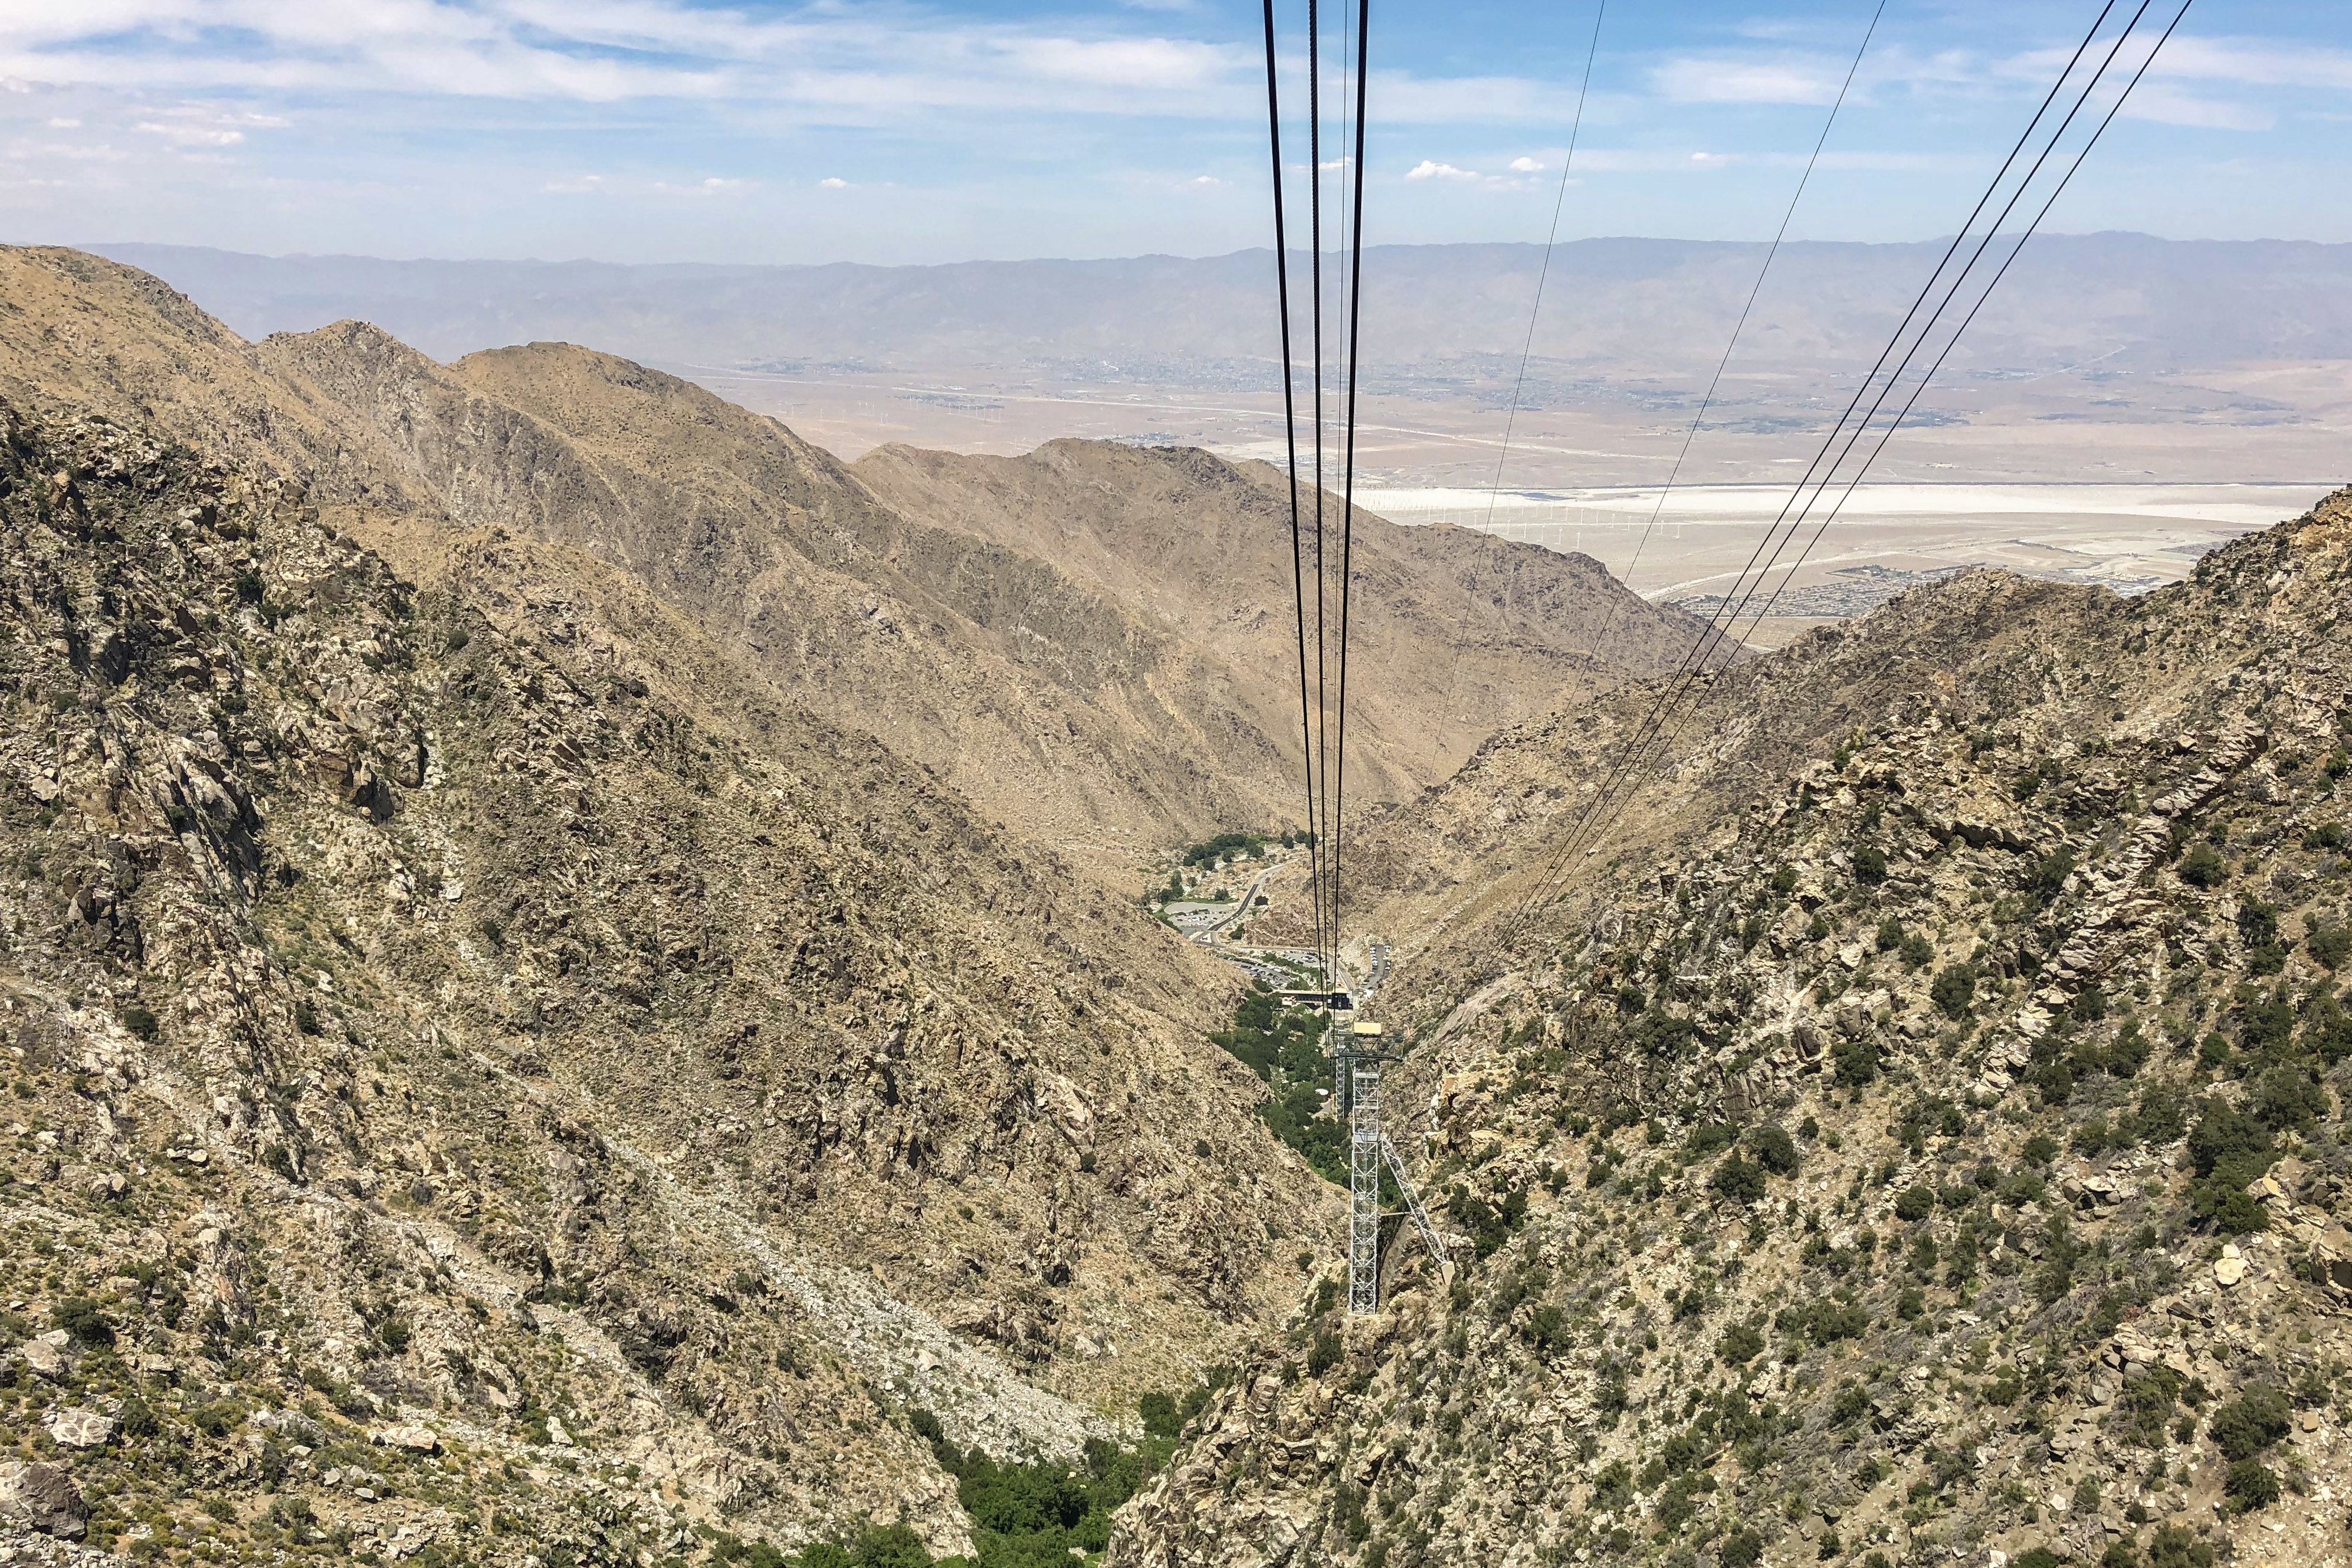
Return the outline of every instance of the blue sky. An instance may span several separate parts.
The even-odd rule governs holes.
[[[1226,0],[1135,0],[1076,9],[997,0],[969,4],[696,5],[676,0],[0,0],[0,237],[10,240],[164,241],[264,251],[658,260],[887,261],[1227,251],[1267,238],[1259,13]],[[1562,233],[1756,238],[1770,233],[1874,0],[1615,0],[1607,18]],[[2178,237],[2352,239],[2352,5],[2341,0],[2201,0],[2050,225],[2054,231],[2126,227]],[[1366,237],[1375,243],[1542,238],[1593,16],[1590,0],[1460,0],[1412,5],[1375,4]],[[1949,232],[2093,15],[2098,0],[1892,0],[1792,233],[1812,238],[1912,239]],[[1304,5],[1284,5],[1295,41]]]

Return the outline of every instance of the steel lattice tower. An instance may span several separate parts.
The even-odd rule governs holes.
[[[1380,1179],[1383,1160],[1383,1142],[1380,1123],[1381,1059],[1375,1055],[1360,1053],[1349,1049],[1353,1094],[1350,1118],[1351,1194],[1349,1241],[1349,1311],[1358,1314],[1378,1311],[1380,1289]]]

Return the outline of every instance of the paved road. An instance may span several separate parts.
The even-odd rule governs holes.
[[[1278,865],[1270,865],[1258,874],[1236,906],[1234,911],[1220,921],[1190,934],[1189,940],[1203,946],[1212,945],[1212,940],[1215,934],[1242,921],[1254,908],[1255,899],[1265,883],[1280,868]]]

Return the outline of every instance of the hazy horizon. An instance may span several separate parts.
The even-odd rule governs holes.
[[[1159,260],[1207,261],[1272,254],[1270,242],[1202,250],[1162,249],[1082,254],[1045,253],[955,256],[926,260],[869,260],[846,256],[808,260],[761,260],[731,257],[671,260],[629,260],[593,255],[398,254],[355,250],[257,250],[229,246],[115,238],[10,237],[0,243],[78,249],[121,259],[121,251],[193,252],[272,261],[365,261],[396,265],[595,267],[646,270],[809,270],[841,268],[900,270],[1030,264],[1087,264]],[[2168,246],[2255,247],[2267,246],[2352,248],[2352,238],[2325,239],[2266,234],[2219,237],[2162,234],[2144,227],[2043,228],[2034,243],[2112,237],[2153,240]],[[1766,240],[1737,237],[1596,233],[1557,241],[1554,247],[1588,243],[1654,243],[1763,249]],[[1506,248],[1545,249],[1542,238],[1367,242],[1365,255],[1413,250]],[[1894,248],[1947,244],[1954,236],[1948,231],[1903,238],[1789,240],[1784,251],[1819,246]],[[1337,245],[1325,247],[1328,257],[1346,254]],[[1307,255],[1304,246],[1292,245],[1293,255]]]

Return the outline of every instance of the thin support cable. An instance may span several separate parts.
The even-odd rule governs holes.
[[[1494,514],[1512,439],[1545,289],[1573,166],[1573,161],[1597,54],[1597,47],[1607,0],[1600,0],[1596,11],[1570,139],[1534,295],[1513,391],[1482,531],[1492,537]],[[1450,713],[1458,691],[1459,668],[1468,628],[1456,639],[1445,685],[1446,709]]]
[[[1633,575],[1706,417],[1803,195],[1884,13],[1887,0],[1878,0],[1866,29],[1767,252],[1700,405],[1688,428],[1633,553],[1617,580],[1631,593]],[[1614,595],[1592,651],[1597,656],[1601,655],[1622,598]]]
[[[1513,391],[1486,512],[1486,527],[1490,530],[1513,435],[1546,285],[1570,177],[1597,49],[1597,44],[1606,8],[1606,0],[1601,0],[1596,8],[1591,41],[1551,220],[1530,311],[1529,321]]]
[[[2183,0],[2174,17],[2106,111],[2080,152],[2074,156],[2065,171],[1983,289],[1976,299],[1893,420],[1884,426],[1879,437],[1860,466],[1847,481],[1838,499],[1817,525],[1799,556],[1762,606],[1749,622],[1747,635],[1753,636],[1797,572],[1801,569],[1829,526],[1841,512],[1895,433],[1900,426],[1982,308],[2048,215],[2114,120],[2182,19],[2194,0]],[[2147,0],[2142,5],[2107,55],[2075,105],[2075,112],[2086,101],[2137,26],[2147,7]],[[1703,694],[1700,702],[1682,710],[1675,720],[1674,727],[1666,735],[1664,744],[1669,752],[1705,700]],[[2025,178],[2028,185],[2073,120],[2074,111],[2071,111]],[[1763,582],[1761,575],[1734,613],[1734,619],[1746,613],[1747,603]],[[1908,355],[1890,382],[1890,390],[1908,365]],[[2023,193],[2022,185],[2002,214],[2003,220]],[[1605,831],[1608,823],[1604,821],[1596,833]],[[1773,564],[1768,563],[1765,575],[1769,575]],[[1874,404],[1873,416],[1878,411]],[[1937,315],[1940,315],[1942,308],[1940,304]],[[1989,232],[1986,243],[1992,237]],[[1866,416],[1864,428],[1869,423]],[[1998,219],[1993,233],[1998,230]]]
[[[1891,356],[1908,334],[1918,313],[2053,105],[2118,0],[2107,0],[1929,277],[1777,516],[1734,581],[1744,582],[1789,520],[1789,511],[1804,493]],[[1661,695],[1621,747],[1601,790],[1584,805],[1552,862],[1541,870],[1505,922],[1506,941],[1528,916],[1587,837],[1593,823],[1614,816],[1614,797],[1634,759],[1654,734],[1668,704],[1677,700],[1719,644],[1731,597],[1727,594],[1663,685]],[[1948,293],[1904,358],[1906,364],[1950,297]]]
[[[1816,529],[1795,563],[1750,624],[1749,636],[1766,618],[1797,572],[1801,569],[1831,523],[1835,520],[1895,434],[1906,418],[1976,317],[2038,229],[2182,20],[2193,0],[2184,0],[2173,18],[2068,167],[1960,324],[1891,422]]]

